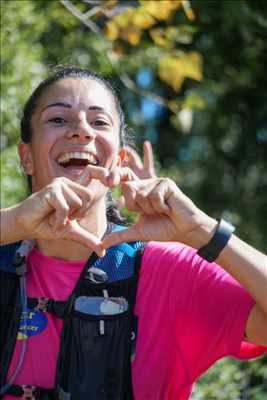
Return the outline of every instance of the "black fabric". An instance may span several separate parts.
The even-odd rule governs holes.
[[[19,247],[21,243],[22,242],[16,242],[14,243],[9,244],[1,246],[0,247],[0,269],[1,271],[14,272],[15,274],[15,268],[12,263],[14,255],[16,251]]]
[[[16,274],[7,272],[0,271],[0,350],[0,388],[4,385],[10,362],[13,354],[20,320],[21,309],[19,291],[19,281]]]
[[[82,276],[74,290],[75,296],[103,296],[104,290],[108,292],[108,297],[124,297],[129,302],[129,310],[123,314],[108,316],[93,316],[82,314],[72,310],[64,322],[61,340],[61,345],[57,369],[57,386],[67,393],[71,393],[71,399],[85,400],[90,392],[90,400],[128,400],[133,399],[131,376],[131,333],[133,329],[133,312],[137,287],[141,253],[139,253],[134,273],[131,278],[109,283],[96,284],[86,281]],[[104,334],[101,334],[100,321],[104,324]],[[91,266],[94,260],[89,260]]]
[[[52,299],[48,299],[48,302],[45,311],[46,311],[52,314],[58,318],[59,318],[63,319],[64,317],[68,312],[68,302],[66,301],[56,301]],[[33,308],[38,308],[38,298],[29,297],[28,296],[27,301],[28,308],[35,309]]]
[[[38,399],[47,400],[57,400],[59,399],[57,394],[55,390],[42,388],[36,386],[34,390],[33,388],[33,395],[35,400],[40,400]],[[22,386],[18,385],[12,385],[6,394],[12,395],[12,396],[21,398],[25,392]],[[32,397],[28,396],[30,397],[26,397],[27,400],[27,398],[31,399]],[[32,387],[29,385],[27,385],[27,387]]]

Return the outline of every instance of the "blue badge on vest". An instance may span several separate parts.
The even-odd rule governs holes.
[[[48,322],[47,316],[43,313],[43,312],[31,309],[27,309],[27,322],[25,325],[25,316],[21,316],[20,325],[18,332],[17,339],[18,340],[22,340],[27,338],[33,336],[37,335],[43,332],[47,326]]]

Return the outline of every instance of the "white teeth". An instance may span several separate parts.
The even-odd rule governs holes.
[[[57,162],[60,164],[66,163],[72,159],[84,159],[88,160],[90,164],[97,165],[98,163],[97,159],[91,154],[90,153],[78,152],[70,152],[62,155],[57,159]]]

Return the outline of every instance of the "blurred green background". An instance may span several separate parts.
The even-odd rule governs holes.
[[[172,0],[142,1],[108,0],[1,0],[1,207],[9,206],[23,199],[27,192],[25,179],[20,171],[16,148],[19,137],[19,121],[24,103],[33,89],[52,67],[59,64],[76,64],[106,76],[117,89],[138,149],[146,138],[152,141],[155,152],[158,174],[171,176],[186,194],[201,208],[213,216],[223,216],[236,225],[239,236],[261,250],[266,251],[265,229],[267,216],[267,2],[256,0],[194,0],[190,1]],[[222,360],[200,379],[193,394],[193,400],[211,399],[218,400],[262,400],[267,395],[267,376],[266,357],[252,362],[239,362],[229,359]]]

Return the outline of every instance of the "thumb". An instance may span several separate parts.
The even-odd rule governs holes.
[[[74,220],[74,221],[69,222],[68,231],[66,236],[66,240],[67,239],[73,240],[89,248],[94,251],[97,255],[101,257],[105,255],[105,250],[102,243],[97,237],[86,230],[82,227],[80,226],[78,222]]]
[[[120,209],[124,208],[126,204],[125,199],[125,197],[124,196],[120,196],[116,201],[116,206]]]
[[[140,240],[138,237],[138,232],[135,226],[131,226],[130,228],[124,230],[112,232],[103,239],[102,243],[104,248],[108,248],[117,244],[119,244],[125,242],[130,242]]]

